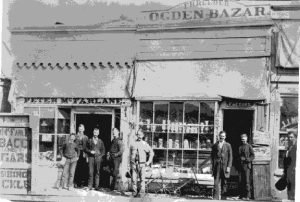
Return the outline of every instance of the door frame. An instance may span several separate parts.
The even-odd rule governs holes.
[[[223,108],[221,109],[222,119],[222,130],[224,130],[224,123],[225,111],[230,110],[243,111],[241,110],[246,111],[253,111],[253,115],[252,130],[252,134],[250,134],[247,136],[251,135],[251,141],[253,141],[253,132],[255,131],[256,127],[256,113],[257,113],[255,108]]]
[[[115,112],[114,108],[104,107],[96,107],[98,108],[92,107],[76,107],[71,109],[71,114],[70,127],[71,133],[76,133],[76,116],[79,114],[88,114],[107,115],[111,115],[112,117],[111,122],[112,120],[111,127],[111,131],[115,126]],[[111,141],[113,137],[111,135]]]
[[[235,108],[237,107],[231,108],[227,107],[221,108],[222,124],[222,130],[224,130],[224,124],[225,110],[229,110],[242,111],[240,110],[247,111],[253,111],[252,131],[252,134],[249,134],[248,137],[248,142],[253,142],[253,132],[254,132],[256,128],[257,116],[257,110],[255,106],[247,108]],[[254,180],[253,173],[254,171],[252,167],[250,176],[251,192],[251,197],[254,193],[254,186],[253,182]]]

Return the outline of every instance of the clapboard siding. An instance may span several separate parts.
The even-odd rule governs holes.
[[[137,56],[137,60],[158,59],[184,59],[207,58],[234,57],[243,57],[268,56],[270,53],[268,37],[253,37],[251,38],[234,38],[202,39],[198,38],[182,39],[141,39]]]
[[[270,190],[270,167],[269,163],[263,164],[258,163],[260,162],[256,162],[253,166],[253,185],[254,199],[257,200],[269,200],[271,195]]]

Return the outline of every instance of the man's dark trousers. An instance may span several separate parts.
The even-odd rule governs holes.
[[[246,197],[250,198],[251,197],[250,188],[250,173],[251,171],[248,166],[248,163],[242,163],[241,166],[241,182],[240,186],[241,192],[239,193],[241,193],[240,197]]]
[[[222,162],[218,162],[217,164],[216,162],[216,173],[214,177],[214,199],[220,199],[220,186],[221,184],[221,189],[222,197],[227,191],[227,180],[224,174],[225,173],[222,167]]]
[[[112,173],[112,180],[111,184],[110,189],[113,190],[115,189],[115,185],[119,175],[119,169],[121,162],[121,158],[119,157],[115,157],[117,158],[111,158],[113,170]],[[118,184],[121,185],[121,183]]]
[[[81,150],[80,151],[79,159],[78,159],[76,168],[75,173],[74,181],[77,187],[87,186],[88,176],[88,165],[86,161],[86,159],[83,154],[85,153]]]
[[[96,189],[99,188],[100,176],[100,171],[102,160],[102,156],[99,156],[95,157],[89,157],[88,161],[89,165],[89,177],[88,184],[89,188],[92,188],[95,180],[95,187]]]

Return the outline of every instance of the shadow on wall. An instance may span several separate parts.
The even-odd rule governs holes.
[[[0,112],[11,112],[11,106],[9,102],[8,101],[8,97],[11,85],[11,80],[7,78],[0,78],[0,108]]]

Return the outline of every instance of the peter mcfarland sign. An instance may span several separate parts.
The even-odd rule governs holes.
[[[144,11],[144,23],[177,23],[190,21],[219,20],[225,20],[243,18],[251,18],[266,17],[270,16],[270,6],[266,5],[246,5],[242,2],[238,2],[229,0],[191,0],[178,5],[172,8],[164,10]]]
[[[116,98],[90,98],[70,97],[57,98],[41,97],[25,97],[23,101],[24,101],[24,104],[50,104],[69,105],[106,105],[110,106],[113,105],[130,106],[132,102],[128,99]]]

